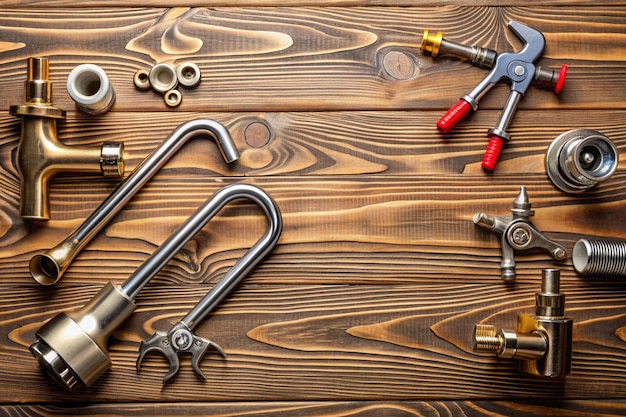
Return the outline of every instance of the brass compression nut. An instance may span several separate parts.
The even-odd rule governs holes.
[[[443,37],[443,32],[438,32],[432,36],[428,30],[424,30],[422,41],[420,47],[421,50],[429,52],[434,56],[438,55]]]

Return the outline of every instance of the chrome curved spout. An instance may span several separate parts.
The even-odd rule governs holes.
[[[282,217],[274,200],[259,187],[243,184],[233,184],[225,187],[216,192],[213,197],[206,201],[120,286],[110,282],[83,307],[76,311],[58,314],[37,331],[37,341],[30,346],[30,350],[50,376],[60,385],[72,391],[81,387],[89,386],[112,365],[107,348],[107,341],[112,332],[128,318],[136,308],[134,299],[139,292],[183,247],[195,235],[227,204],[235,199],[244,198],[256,203],[264,212],[268,220],[267,230],[261,237],[228,272],[224,277],[184,320],[192,327],[200,320],[242,280],[275,246],[282,232]]]
[[[228,163],[235,161],[239,158],[239,154],[227,129],[218,122],[208,119],[197,119],[183,124],[174,130],[167,139],[142,161],[128,177],[122,181],[100,206],[88,217],[82,225],[73,232],[61,243],[44,253],[33,257],[30,262],[29,268],[34,279],[42,285],[50,285],[56,283],[62,276],[71,262],[83,247],[113,218],[136,193],[190,138],[203,134],[207,134],[214,137],[224,159]]]

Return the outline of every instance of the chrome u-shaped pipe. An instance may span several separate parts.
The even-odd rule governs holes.
[[[71,391],[84,386],[89,386],[112,366],[107,347],[107,341],[112,332],[130,316],[137,306],[133,300],[140,291],[182,248],[199,231],[230,201],[241,198],[250,200],[262,208],[268,219],[268,225],[265,233],[231,269],[218,284],[222,290],[212,293],[216,295],[203,302],[195,319],[201,319],[202,314],[235,287],[248,272],[262,260],[276,244],[282,232],[282,220],[279,209],[273,199],[258,187],[244,184],[235,184],[222,188],[203,204],[120,286],[109,282],[83,307],[76,311],[58,314],[37,331],[37,341],[29,347],[41,365],[58,384]]]
[[[42,254],[37,255],[32,258],[29,266],[31,274],[36,281],[43,285],[50,285],[56,283],[62,276],[74,258],[95,235],[113,218],[136,193],[190,138],[203,134],[213,135],[224,159],[228,163],[235,161],[239,158],[239,154],[227,129],[218,122],[208,119],[197,119],[183,124],[174,130],[167,139],[142,161],[128,177],[122,181],[100,206],[73,232],[63,241],[53,248]]]

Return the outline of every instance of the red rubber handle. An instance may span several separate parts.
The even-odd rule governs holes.
[[[482,165],[483,169],[487,170],[491,172],[494,171],[496,165],[500,156],[501,151],[506,140],[496,135],[491,135],[488,145],[483,158]]]
[[[441,131],[445,133],[450,131],[457,123],[469,114],[472,108],[468,102],[462,99],[456,104],[452,107],[441,117],[437,123],[437,128]]]
[[[562,65],[559,74],[557,82],[555,86],[554,91],[556,94],[560,94],[563,88],[566,77],[568,66],[566,65]]]

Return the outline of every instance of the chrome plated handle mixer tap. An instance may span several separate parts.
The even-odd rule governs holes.
[[[501,235],[502,259],[501,265],[502,279],[506,281],[511,281],[515,279],[515,269],[514,250],[526,250],[534,248],[541,248],[549,252],[554,259],[562,261],[567,257],[566,249],[561,245],[549,239],[535,227],[529,219],[534,213],[531,206],[526,189],[523,185],[519,194],[515,199],[513,203],[512,216],[502,217],[489,215],[482,212],[476,213],[473,219],[474,223]]]
[[[194,360],[194,367],[201,375],[198,364],[208,346],[215,345],[190,333],[200,320],[206,316],[276,244],[282,231],[282,220],[279,209],[273,199],[261,189],[253,185],[237,184],[222,188],[198,208],[196,212],[176,231],[120,286],[109,283],[82,308],[77,311],[59,314],[44,325],[37,333],[38,340],[29,347],[31,351],[51,377],[60,385],[72,391],[83,386],[90,386],[112,365],[107,348],[107,341],[112,332],[130,316],[137,306],[133,300],[150,279],[160,271],[178,251],[230,201],[241,198],[250,200],[262,208],[269,222],[266,232],[232,268],[220,282],[181,322],[185,327],[178,327],[174,339],[183,352],[181,340],[189,336]],[[163,350],[172,365],[166,378],[173,376],[178,368],[177,355],[171,356],[171,351]],[[141,360],[145,352],[147,344],[142,344]],[[204,343],[206,347],[196,346],[196,342]]]

